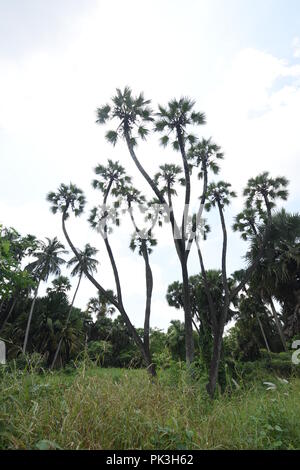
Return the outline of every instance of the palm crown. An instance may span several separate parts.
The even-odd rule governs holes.
[[[99,189],[105,194],[111,190],[112,194],[117,195],[126,185],[131,183],[131,179],[126,173],[125,168],[120,165],[118,161],[113,162],[113,161],[109,159],[106,166],[101,164],[97,165],[95,172],[98,178],[93,180],[92,184],[95,189]]]
[[[241,237],[245,240],[247,240],[256,233],[257,229],[258,217],[258,211],[254,208],[245,208],[242,212],[238,213],[235,217],[235,221],[232,227],[233,231],[237,231],[241,232]]]
[[[230,205],[230,198],[236,197],[236,193],[230,190],[232,184],[222,181],[217,182],[219,183],[213,183],[215,182],[209,184],[207,190],[207,203],[205,204],[205,208],[208,212],[212,207],[218,206],[222,208],[226,205]]]
[[[203,177],[203,173],[209,168],[214,174],[218,174],[220,169],[218,161],[224,158],[224,154],[221,152],[221,148],[216,143],[212,142],[211,138],[207,139],[203,139],[199,142],[198,142],[190,148],[187,156],[191,165],[195,166],[199,168],[200,166],[200,171],[198,175],[199,179]]]
[[[111,130],[106,133],[106,137],[109,142],[115,145],[119,137],[130,137],[133,146],[136,142],[136,138],[132,136],[132,129],[136,127],[138,136],[145,139],[149,132],[148,128],[146,127],[147,123],[153,121],[152,110],[149,108],[150,100],[145,100],[143,93],[141,93],[137,96],[133,96],[131,89],[129,87],[125,87],[123,91],[119,89],[116,90],[116,94],[112,99],[112,105],[107,104],[97,109],[97,118],[96,122],[99,124],[103,124],[115,118],[120,122],[116,130]]]
[[[64,294],[71,289],[71,284],[68,278],[68,277],[60,275],[55,279],[51,282],[53,286],[47,289],[47,293],[51,294],[52,293]]]
[[[176,184],[177,180],[181,185],[185,185],[185,179],[180,177],[182,170],[180,166],[173,164],[166,164],[158,166],[160,170],[154,177],[156,184],[162,183],[163,187],[161,190],[162,195],[166,192],[176,195],[176,190],[172,187]]]
[[[68,211],[70,207],[76,216],[80,215],[83,211],[86,202],[85,197],[82,190],[75,185],[71,183],[69,185],[61,184],[57,192],[50,192],[47,196],[47,200],[52,203],[51,210],[54,214],[58,211],[62,212],[66,219],[69,215]]]
[[[90,245],[91,244],[86,244],[83,250],[78,250],[79,257],[75,256],[68,261],[68,266],[70,267],[74,266],[71,272],[71,276],[76,276],[82,274],[82,272],[88,272],[92,274],[97,268],[98,263],[97,259],[92,257],[97,254],[98,250]]]
[[[264,212],[263,211],[262,207],[264,203],[267,207],[267,211],[270,213],[271,209],[275,207],[275,200],[278,199],[286,200],[288,195],[286,188],[288,184],[288,180],[284,177],[271,178],[269,175],[269,172],[264,172],[254,178],[250,178],[245,189],[243,193],[246,198],[246,207],[249,208],[254,204],[260,213]]]
[[[34,274],[38,278],[46,282],[50,274],[60,275],[61,271],[60,266],[66,262],[60,255],[68,252],[64,249],[64,245],[58,241],[56,237],[53,239],[46,238],[47,242],[48,243],[40,242],[41,250],[34,253],[36,260],[29,264],[26,269]]]
[[[161,145],[166,146],[169,142],[169,135],[173,132],[175,132],[175,139],[172,143],[174,149],[178,151],[179,147],[178,135],[180,135],[184,140],[188,140],[192,145],[197,141],[194,135],[187,133],[187,126],[192,125],[201,125],[205,124],[205,114],[201,112],[197,112],[193,110],[195,102],[187,97],[183,97],[178,100],[174,99],[170,101],[166,107],[159,105],[159,111],[157,114],[158,118],[155,122],[155,131],[160,132],[166,132],[160,139]]]

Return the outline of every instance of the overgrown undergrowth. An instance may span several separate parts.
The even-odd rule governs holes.
[[[240,388],[230,390],[213,401],[208,398],[204,388],[205,380],[190,384],[183,370],[174,375],[161,372],[156,380],[151,381],[144,370],[100,369],[83,365],[74,372],[68,374],[56,372],[38,374],[34,371],[2,373],[0,385],[0,448],[5,449],[172,449],[300,449],[300,379],[292,378],[286,383],[275,376],[265,377],[265,381],[270,381],[276,386],[268,390],[260,379],[247,385],[239,384]]]

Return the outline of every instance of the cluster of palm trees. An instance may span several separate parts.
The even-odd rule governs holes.
[[[225,208],[236,195],[227,181],[210,181],[210,176],[218,174],[220,161],[224,156],[219,146],[210,139],[199,139],[193,132],[193,127],[205,125],[205,114],[194,110],[194,102],[187,98],[171,100],[166,107],[160,106],[155,114],[149,106],[151,101],[145,99],[142,93],[135,97],[127,86],[122,92],[119,88],[111,103],[97,109],[97,123],[116,122],[116,128],[105,133],[107,139],[114,147],[120,138],[125,141],[130,157],[154,195],[154,200],[146,202],[145,197],[132,186],[131,180],[119,163],[109,160],[107,165],[98,165],[95,170],[99,178],[93,181],[93,186],[102,192],[102,206],[92,209],[90,219],[91,226],[101,231],[115,278],[116,296],[112,296],[90,273],[84,273],[103,296],[107,296],[122,316],[151,373],[155,374],[149,347],[149,328],[153,279],[149,259],[151,243],[142,242],[141,233],[130,210],[136,236],[145,263],[146,305],[143,341],[139,336],[124,306],[122,289],[115,256],[110,245],[109,234],[112,228],[109,224],[109,214],[106,207],[108,199],[119,198],[114,204],[116,210],[115,225],[119,224],[119,207],[120,199],[126,202],[129,210],[133,202],[143,201],[149,208],[156,202],[167,209],[175,248],[182,274],[182,306],[184,311],[186,364],[191,364],[194,359],[194,347],[192,295],[188,271],[188,262],[192,247],[196,244],[205,294],[207,299],[213,339],[207,392],[213,397],[216,387],[222,349],[225,324],[228,320],[231,306],[258,270],[267,250],[272,230],[272,221],[277,200],[287,200],[287,181],[284,177],[273,178],[266,172],[249,179],[244,191],[245,211],[236,218],[235,229],[241,230],[243,238],[252,237],[256,243],[248,257],[249,265],[241,274],[240,281],[231,286],[227,274],[227,251],[228,240],[225,213]],[[212,295],[203,256],[202,237],[206,239],[210,226],[203,224],[202,215],[205,209],[208,213],[211,208],[217,209],[223,238],[221,250],[221,276],[223,289],[222,304],[220,311]],[[138,138],[145,140],[150,132],[149,125],[153,125],[154,132],[162,133],[161,143],[164,147],[171,142],[173,150],[179,153],[181,165],[173,164],[160,165],[158,173],[151,177],[137,155]],[[62,212],[62,228],[69,245],[78,259],[78,253],[66,229],[66,222],[71,209],[77,217],[82,211],[86,199],[80,189],[72,185],[61,185],[57,192],[48,196],[53,212]],[[202,191],[198,190],[199,202],[197,212],[191,214],[192,172],[198,168],[198,177],[202,182]],[[176,188],[180,184],[184,189],[184,207],[180,217],[176,217],[173,200],[178,194]],[[279,332],[280,324],[271,295],[269,301]],[[154,239],[150,230],[148,240]],[[136,245],[131,239],[132,248]]]
[[[227,268],[228,234],[225,209],[236,195],[227,181],[211,179],[218,175],[224,155],[220,147],[210,139],[199,138],[193,131],[205,124],[205,114],[194,109],[195,103],[189,98],[174,99],[154,112],[142,93],[135,97],[128,86],[122,92],[119,88],[111,102],[97,109],[97,124],[115,123],[115,129],[106,131],[106,138],[114,147],[121,138],[125,142],[131,162],[136,166],[153,196],[149,201],[136,187],[119,161],[109,160],[96,166],[93,187],[101,194],[99,206],[93,208],[88,219],[91,226],[101,234],[114,276],[114,290],[104,287],[95,277],[97,262],[95,257],[97,250],[87,244],[83,251],[76,248],[67,229],[67,221],[72,212],[76,217],[82,214],[86,201],[83,191],[74,184],[61,184],[57,191],[48,194],[52,212],[61,214],[63,233],[74,256],[67,265],[73,266],[72,275],[79,278],[66,319],[66,329],[83,274],[96,287],[99,296],[118,312],[151,374],[156,375],[150,349],[150,321],[154,283],[150,259],[150,255],[157,242],[152,231],[156,221],[160,226],[166,219],[170,226],[176,255],[181,272],[181,281],[169,287],[168,298],[169,304],[184,309],[185,358],[188,367],[195,359],[195,330],[201,338],[209,371],[208,393],[213,397],[217,384],[222,352],[225,326],[234,314],[234,307],[246,311],[253,308],[267,349],[270,349],[260,306],[269,310],[285,350],[287,329],[296,332],[300,302],[299,269],[299,214],[292,215],[282,211],[276,214],[276,203],[287,199],[287,180],[283,177],[272,178],[267,171],[249,180],[243,194],[245,201],[244,209],[236,216],[233,227],[249,244],[246,256],[247,267],[228,277]],[[124,209],[128,211],[134,232],[130,239],[130,248],[137,251],[143,260],[145,268],[145,310],[143,335],[132,323],[124,302],[124,291],[119,274],[117,259],[110,242],[110,233],[120,222]],[[34,293],[28,319],[23,348],[26,352],[31,321],[40,284],[48,279],[51,274],[58,275],[63,264],[64,246],[56,240],[48,240],[40,245],[32,254],[36,259],[26,267],[34,279]],[[151,177],[137,153],[138,139],[146,140],[151,131],[161,134],[160,143],[164,147],[170,144],[179,157],[179,162],[159,165],[158,172]],[[210,229],[203,217],[204,210],[208,214],[211,209],[217,210],[222,236],[220,255],[221,270],[208,270],[205,265],[204,248]],[[189,277],[188,263],[194,246],[199,260],[199,276]],[[146,221],[150,222],[150,227],[136,222],[135,209],[140,204],[144,204]],[[182,196],[183,211],[176,215],[174,200]],[[197,210],[192,212],[192,188],[197,194]],[[153,209],[158,203],[168,213],[168,219],[164,218],[162,209],[154,215]],[[54,368],[62,342],[61,338],[51,364]],[[276,300],[282,304],[283,316],[278,315]],[[289,318],[284,327],[282,320],[284,315]],[[199,181],[192,179],[195,171]]]
[[[31,239],[34,243],[31,249],[22,252],[21,247],[14,243],[14,239],[11,235],[6,238],[11,241],[12,250],[19,248],[19,252],[13,254],[20,260],[26,255],[29,255],[33,260],[25,266],[24,271],[29,274],[32,282],[30,289],[19,289],[17,285],[13,290],[10,298],[5,302],[10,306],[2,323],[0,332],[4,330],[7,323],[10,319],[17,302],[26,294],[33,290],[33,295],[28,316],[22,349],[22,353],[26,354],[32,320],[41,283],[47,281],[51,275],[58,276],[53,282],[53,290],[57,293],[64,293],[71,288],[68,278],[61,276],[61,267],[66,264],[67,266],[72,268],[71,272],[71,276],[78,277],[78,282],[73,295],[66,318],[52,363],[51,368],[55,366],[56,361],[59,354],[65,331],[68,327],[74,303],[84,272],[84,270],[91,273],[97,269],[98,260],[94,258],[97,253],[96,249],[86,244],[83,250],[78,250],[78,257],[73,257],[67,262],[63,256],[67,254],[63,244],[59,242],[56,237],[52,239],[46,237],[46,241],[39,241],[34,238]],[[52,290],[48,288],[48,294]],[[3,308],[4,299],[1,306]]]

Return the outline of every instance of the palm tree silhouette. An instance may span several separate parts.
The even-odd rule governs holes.
[[[61,348],[62,343],[65,331],[68,327],[73,307],[75,300],[84,272],[88,272],[91,274],[97,270],[98,261],[94,257],[97,253],[99,251],[92,247],[88,244],[86,244],[84,250],[78,250],[79,256],[79,260],[76,256],[70,259],[67,266],[74,266],[71,272],[72,277],[78,276],[78,282],[73,296],[62,333],[50,368],[51,370],[55,365],[56,361]]]
[[[27,270],[33,274],[37,282],[28,318],[22,352],[25,354],[27,346],[31,322],[35,304],[40,284],[43,281],[47,281],[50,274],[59,275],[61,274],[60,266],[66,262],[60,255],[68,252],[64,249],[64,245],[59,242],[56,237],[54,239],[46,238],[47,242],[40,242],[40,251],[35,251],[33,256],[37,259],[27,266]]]

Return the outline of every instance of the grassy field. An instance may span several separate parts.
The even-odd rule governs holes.
[[[162,372],[155,381],[150,381],[144,370],[103,369],[82,365],[74,373],[37,373],[33,371],[6,373],[0,375],[0,449],[7,449],[171,449],[300,449],[300,379],[292,378],[286,384],[275,376],[264,377],[275,384],[276,388],[268,391],[262,379],[226,393],[212,402],[208,399],[204,389],[204,380],[192,384],[187,380],[184,372]]]

